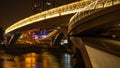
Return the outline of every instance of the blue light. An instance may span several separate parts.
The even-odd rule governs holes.
[[[39,38],[38,35],[34,35],[35,39],[38,39]]]
[[[43,39],[44,37],[45,39],[46,35],[41,35]]]

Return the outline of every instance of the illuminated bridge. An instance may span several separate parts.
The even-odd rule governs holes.
[[[92,1],[87,0],[83,0],[83,1],[76,2],[69,4],[65,5],[55,8],[42,12],[31,16],[19,21],[12,25],[8,28],[6,29],[5,33],[18,32],[23,31],[25,28],[25,31],[27,26],[27,30],[30,26],[30,28],[34,28],[39,27],[42,29],[43,28],[52,28],[50,27],[54,28],[52,27],[57,27],[61,25],[66,25],[69,21],[69,20],[72,16],[74,14],[80,10],[80,9],[85,7],[87,5],[91,3]]]
[[[74,14],[79,11],[86,12],[84,11],[93,10],[94,8],[98,9],[101,8],[105,8],[103,7],[102,6],[104,2],[105,4],[106,0],[105,1],[101,0],[104,1],[100,3],[102,4],[97,5],[96,1],[97,2],[98,1],[90,0],[84,0],[82,1],[76,2],[62,6],[55,8],[39,13],[26,18],[17,22],[9,27],[5,30],[5,33],[16,32],[20,32],[25,30],[23,29],[27,30],[28,28],[25,27],[30,27],[31,29],[33,28],[40,27],[41,29],[44,28],[51,28],[60,26],[65,25],[67,25],[70,19],[73,15]],[[104,5],[108,5],[106,6],[109,7],[109,4],[113,3],[110,1],[112,0],[107,0],[108,2],[108,3]],[[90,7],[86,8],[85,6],[89,5],[89,4],[94,6],[95,7]],[[84,16],[88,14],[90,13],[83,13],[85,14],[81,16]],[[116,0],[114,4],[117,4],[117,0]],[[94,5],[96,4],[97,6]]]
[[[14,37],[15,35],[15,34],[24,32],[25,31],[36,28],[40,28],[41,30],[44,29],[54,29],[56,28],[59,29],[57,28],[61,29],[62,32],[66,35],[67,35],[67,28],[66,28],[68,23],[69,23],[70,18],[77,12],[82,8],[83,8],[89,4],[93,2],[89,0],[82,0],[84,1],[80,1],[72,3],[65,5],[55,8],[39,13],[26,18],[17,22],[9,27],[5,30],[5,34],[13,34]],[[8,44],[10,44],[10,42],[12,42],[12,38],[14,39],[12,36],[11,39]],[[18,34],[15,39],[17,39],[17,37],[21,34]],[[13,41],[14,43],[15,41],[15,40]]]
[[[8,28],[6,30],[6,34],[9,33],[17,33],[31,29],[35,28],[40,27],[40,29],[49,28],[49,29],[59,27],[61,28],[58,28],[62,30],[64,34],[68,35],[68,41],[75,58],[77,59],[76,62],[77,63],[82,67],[85,68],[119,68],[120,58],[120,42],[119,44],[120,36],[120,7],[120,0],[83,0],[85,1],[81,1],[73,3],[56,8],[51,9],[47,11],[42,12],[29,17],[17,22]],[[65,26],[67,28],[62,28]],[[75,45],[73,46],[70,45]],[[52,34],[54,34],[53,32]],[[111,58],[111,62],[110,60]]]

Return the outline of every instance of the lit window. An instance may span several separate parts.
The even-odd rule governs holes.
[[[50,2],[46,2],[47,5],[51,5],[51,3]]]

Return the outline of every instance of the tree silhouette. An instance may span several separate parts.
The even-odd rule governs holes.
[[[4,30],[1,26],[0,28],[0,43],[4,40],[4,36],[3,38],[4,32]]]

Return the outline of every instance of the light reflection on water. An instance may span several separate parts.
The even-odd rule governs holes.
[[[70,65],[72,65],[71,61],[72,63],[70,54],[65,53],[62,58],[62,63],[63,65],[61,66],[65,66],[62,68],[72,68],[72,66]]]
[[[71,55],[66,53],[64,54],[60,54],[58,53],[57,55],[53,53],[49,52],[44,52],[40,54],[32,53],[25,54],[23,55],[15,56],[7,54],[5,54],[5,53],[0,51],[1,56],[0,57],[0,68],[72,68],[71,61]]]

